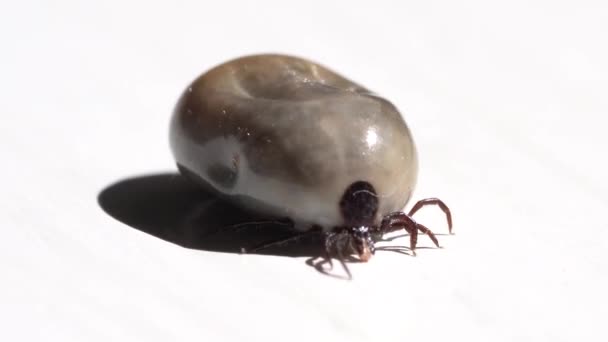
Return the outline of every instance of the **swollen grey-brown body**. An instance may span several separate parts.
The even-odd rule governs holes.
[[[218,66],[199,77],[183,93],[174,111],[170,131],[170,143],[176,161],[182,173],[245,207],[280,217],[290,217],[304,230],[314,223],[328,230],[345,224],[339,203],[347,188],[353,183],[363,181],[372,185],[378,198],[378,210],[373,220],[376,225],[386,213],[403,209],[416,185],[417,159],[415,147],[409,130],[396,108],[388,101],[316,63],[298,58],[280,55],[256,55],[237,59]]]

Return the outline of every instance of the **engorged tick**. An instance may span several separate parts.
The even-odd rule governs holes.
[[[368,261],[375,251],[375,242],[388,232],[403,229],[409,233],[411,251],[415,255],[418,231],[427,234],[438,247],[436,236],[426,227],[411,218],[424,205],[437,205],[446,213],[450,234],[452,227],[451,212],[440,199],[430,198],[419,201],[407,214],[401,211],[409,200],[416,182],[418,165],[415,145],[404,119],[392,103],[357,84],[316,63],[299,58],[281,55],[256,55],[236,59],[211,69],[193,82],[182,95],[174,111],[170,131],[170,143],[178,168],[184,175],[240,205],[272,216],[290,218],[295,224],[293,228],[299,232],[291,241],[313,234],[323,234],[326,258],[336,257],[351,276],[343,260],[354,253],[361,261]],[[278,241],[255,248],[249,252],[286,242]]]

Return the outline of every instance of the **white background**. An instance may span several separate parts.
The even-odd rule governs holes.
[[[0,5],[0,153],[2,157],[0,201],[0,339],[7,341],[425,341],[606,341],[608,267],[608,201],[606,116],[608,112],[608,12],[603,1],[464,1],[367,1],[362,3],[318,1],[170,1],[20,1]],[[103,190],[128,178],[175,171],[168,145],[168,120],[177,97],[195,76],[215,65],[243,54],[280,51],[313,59],[386,96],[402,110],[418,144],[421,168],[415,198],[438,196],[448,203],[453,211],[456,235],[439,235],[443,249],[421,248],[417,257],[381,251],[368,263],[349,265],[355,279],[346,281],[323,275],[306,265],[306,258],[224,253],[184,248],[119,221],[101,209],[98,198]],[[428,208],[416,217],[439,234],[448,232],[440,210]],[[422,235],[419,245],[432,247],[430,240]],[[409,239],[401,237],[391,243],[406,245]]]

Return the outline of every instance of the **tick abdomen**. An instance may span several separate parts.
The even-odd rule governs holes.
[[[372,221],[377,224],[380,216],[403,208],[410,196],[416,181],[417,169],[416,150],[409,130],[400,114],[390,102],[369,92],[364,88],[313,62],[293,57],[277,55],[259,55],[237,59],[219,66],[202,75],[187,88],[175,108],[170,131],[171,147],[177,163],[184,174],[245,207],[281,217],[289,217],[305,229],[308,224],[317,224],[327,229],[346,224],[339,204],[347,188],[355,182],[368,182],[375,190],[378,201],[378,211]]]

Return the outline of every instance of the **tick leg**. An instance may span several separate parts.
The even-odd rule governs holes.
[[[381,223],[380,230],[382,234],[392,232],[401,229],[405,229],[410,236],[410,248],[414,256],[416,255],[415,249],[417,244],[418,228],[416,222],[410,217],[406,214],[402,212],[394,212],[385,216]]]
[[[345,262],[344,256],[344,252],[348,247],[349,238],[347,234],[341,233],[327,233],[325,240],[325,251],[328,262],[333,269],[332,254],[332,250],[335,249],[337,256],[337,258],[341,264],[347,275],[349,280],[352,280],[352,275],[350,271]]]
[[[241,250],[242,253],[254,253],[268,248],[278,246],[282,246],[294,242],[296,242],[308,237],[319,234],[319,230],[312,229],[312,230],[300,233],[293,236],[287,238],[264,243],[251,249],[247,249],[243,248]]]
[[[408,215],[402,212],[394,212],[384,217],[380,227],[380,230],[382,234],[394,231],[402,228],[406,230],[410,236],[410,248],[412,251],[413,255],[416,255],[415,250],[417,243],[418,230],[428,235],[437,247],[440,247],[437,239],[432,231],[423,225],[416,222]]]
[[[435,235],[432,231],[423,225],[418,223],[417,222],[416,226],[421,232],[429,236],[430,238],[438,248],[441,248]]]
[[[447,220],[449,229],[449,233],[452,234],[452,218],[450,210],[444,202],[437,198],[427,198],[419,201],[415,204],[409,212],[408,216],[412,217],[418,210],[425,206],[430,205],[435,205],[439,206],[441,210],[445,213]]]
[[[409,224],[402,227],[409,233],[410,237],[410,248],[412,252],[413,256],[416,256],[416,251],[415,251],[417,243],[418,231],[416,228]]]
[[[232,229],[237,232],[239,232],[242,230],[251,226],[255,226],[270,225],[278,226],[293,227],[293,223],[291,222],[284,221],[278,220],[265,220],[261,221],[251,221],[230,225],[223,228],[224,229]]]
[[[335,243],[334,239],[336,234],[334,233],[327,233],[325,237],[325,243],[324,241],[325,247],[325,259],[326,259],[330,266],[330,270],[333,269],[333,263],[331,255],[331,250]]]

